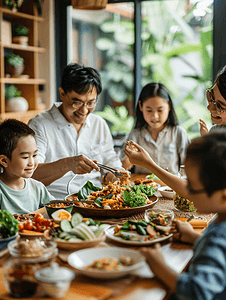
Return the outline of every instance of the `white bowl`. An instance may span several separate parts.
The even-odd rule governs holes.
[[[110,279],[119,278],[125,276],[134,272],[144,266],[145,260],[144,256],[138,251],[124,248],[112,247],[108,247],[104,248],[93,248],[76,251],[69,255],[68,260],[69,265],[70,265],[76,269],[76,273],[84,275],[89,277],[101,279]],[[84,269],[84,267],[92,264],[96,260],[106,257],[114,258],[118,259],[122,256],[127,256],[133,259],[133,265],[125,267],[121,269],[109,271],[104,270],[88,269]]]
[[[174,191],[168,186],[162,186],[158,188],[158,190],[161,194],[163,197],[171,199],[174,199]]]

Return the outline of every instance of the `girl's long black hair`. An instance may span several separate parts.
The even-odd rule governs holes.
[[[171,108],[169,112],[168,118],[166,122],[167,125],[174,126],[178,125],[178,122],[176,114],[173,105],[171,97],[168,90],[164,84],[160,83],[152,82],[143,87],[140,94],[138,101],[140,101],[141,106],[143,106],[143,103],[149,98],[155,97],[158,96],[166,100],[170,107]],[[138,102],[136,109],[136,119],[135,128],[140,128],[140,129],[147,124],[143,117],[143,113],[141,112],[139,107],[139,103]]]

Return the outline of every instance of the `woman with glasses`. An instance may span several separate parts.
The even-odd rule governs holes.
[[[39,114],[29,121],[29,125],[36,133],[39,166],[32,177],[44,183],[51,194],[57,199],[63,199],[69,192],[68,184],[70,181],[70,191],[74,193],[78,191],[88,180],[97,186],[101,186],[101,175],[97,166],[93,161],[94,159],[101,163],[120,169],[121,163],[114,150],[112,137],[108,126],[105,120],[93,113],[97,104],[98,96],[102,90],[101,79],[99,74],[95,69],[74,63],[65,67],[62,76],[61,85],[59,89],[60,98],[62,102],[56,102],[50,109]],[[113,179],[113,173],[108,173],[105,177],[105,183]],[[75,180],[71,180],[76,176]]]
[[[220,72],[219,72],[212,88],[206,90],[206,97],[208,104],[207,109],[210,111],[211,115],[211,119],[214,124],[215,124],[210,130],[210,131],[218,129],[222,129],[226,128],[226,66],[224,66]],[[206,125],[204,121],[200,119],[200,134],[203,135],[208,133],[209,132]]]

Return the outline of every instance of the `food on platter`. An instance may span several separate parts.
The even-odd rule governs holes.
[[[47,229],[53,227],[54,224],[53,223],[50,219],[45,219],[43,215],[39,213],[35,214],[32,214],[30,218],[26,219],[20,215],[18,217],[19,220],[23,220],[25,221],[21,221],[18,225],[20,235],[21,234],[38,234],[42,233]],[[16,215],[13,216],[17,219]]]
[[[170,187],[166,186],[161,186],[163,187],[159,187],[158,190],[162,196],[163,197],[170,199],[174,199],[174,192]]]
[[[54,208],[62,208],[62,209],[67,207],[72,205],[70,203],[60,202],[53,202],[45,205],[47,206],[45,207]]]
[[[65,219],[70,221],[72,217],[72,215],[67,211],[63,209],[60,209],[56,211],[51,214],[51,216],[55,223],[59,223],[61,221]]]
[[[190,201],[190,200],[180,196],[178,193],[175,193],[174,200],[174,205],[177,210],[184,212],[192,212],[196,211],[196,209],[192,201]]]
[[[104,235],[104,230],[110,225],[104,224],[99,223],[101,222],[95,222],[93,219],[89,218],[83,218],[83,216],[82,215],[78,213],[74,213],[72,216],[71,221],[67,220],[68,219],[61,220],[60,225],[59,227],[56,227],[51,230],[50,229],[50,234],[51,238],[55,241],[74,242],[91,241],[96,239]]]
[[[108,271],[112,271],[120,269],[122,269],[125,267],[133,265],[133,261],[131,257],[127,256],[122,256],[118,259],[116,258],[104,257],[100,259],[94,261],[91,265],[85,266],[82,268],[87,269],[94,269]]]
[[[76,273],[93,278],[98,279],[108,280],[113,279],[118,279],[125,276],[129,275],[135,272],[144,266],[145,260],[144,256],[138,251],[125,248],[115,247],[97,247],[95,248],[85,249],[73,252],[68,257],[68,262],[70,266],[76,268]],[[84,268],[87,266],[92,265],[94,261],[100,260],[107,257],[119,260],[121,257],[123,262],[127,261],[127,257],[129,258],[129,262],[132,262],[132,265],[124,265],[124,267],[115,269],[109,271],[104,269],[92,268]],[[126,259],[122,258],[123,255]]]
[[[0,210],[0,240],[14,236],[18,231],[18,226],[19,222],[14,218],[12,214],[11,214],[6,210]]]
[[[110,239],[113,232],[113,236],[121,239],[127,241],[131,241],[139,243],[147,243],[152,241],[158,239],[170,236],[170,223],[174,216],[173,212],[168,210],[159,210],[154,211],[150,209],[145,212],[145,220],[139,220],[137,221],[133,220],[129,220],[122,225],[121,226],[117,225],[112,229],[106,232]]]
[[[149,198],[153,196],[155,192],[154,186],[152,185],[139,184],[121,185],[120,181],[115,181],[110,183],[101,189],[96,187],[92,190],[90,183],[91,182],[87,182],[73,199],[75,205],[80,207],[89,208],[112,209],[112,210],[133,208],[142,206],[153,203]]]
[[[142,242],[151,241],[157,238],[162,237],[168,236],[170,233],[170,227],[165,225],[163,226],[156,224],[153,222],[149,222],[149,223],[144,220],[135,221],[133,220],[129,220],[126,222],[121,226],[117,225],[114,229],[114,235],[115,237],[119,237],[124,240]]]
[[[44,248],[43,243],[41,240],[37,239],[34,239],[30,240],[18,240],[14,247],[16,249],[19,256],[28,257],[42,257],[44,254]]]

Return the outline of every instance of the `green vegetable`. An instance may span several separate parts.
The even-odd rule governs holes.
[[[149,197],[153,196],[155,192],[155,190],[153,185],[149,185],[142,184],[138,185],[134,185],[130,187],[132,191],[133,190],[135,193],[139,188],[141,192],[145,194]]]
[[[141,194],[143,193],[141,191],[139,188],[135,191],[137,192],[131,190],[129,193],[127,190],[124,190],[123,195],[123,199],[126,204],[131,207],[135,207],[142,206],[146,204],[146,200],[147,200],[145,196]]]
[[[65,232],[67,232],[71,230],[72,228],[70,221],[69,221],[65,219],[61,221],[60,224],[61,229]]]
[[[87,199],[87,196],[90,195],[91,192],[97,191],[101,190],[101,188],[94,186],[92,182],[88,181],[87,181],[85,185],[80,189],[78,193],[78,197],[80,200],[85,199]]]
[[[101,207],[102,206],[102,202],[98,199],[100,198],[98,198],[94,200],[94,203]]]
[[[144,229],[142,225],[138,224],[137,224],[136,228],[137,226],[137,232],[142,235],[147,235],[147,233],[145,229]]]
[[[143,220],[139,220],[141,221],[137,221],[137,224],[143,226],[143,227],[147,227],[148,224],[146,224],[148,223]]]
[[[160,180],[159,179],[156,175],[154,175],[153,173],[145,177],[148,179]]]
[[[6,238],[10,237],[14,235],[18,232],[19,229],[18,228],[19,221],[14,218],[8,211],[4,210],[0,210],[0,238]]]
[[[74,213],[72,217],[71,222],[72,227],[73,227],[78,224],[82,222],[83,220],[83,216],[79,213]]]
[[[89,226],[94,225],[95,227],[96,223],[93,219],[89,218],[90,219],[85,222],[87,226],[88,225]]]

